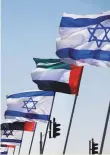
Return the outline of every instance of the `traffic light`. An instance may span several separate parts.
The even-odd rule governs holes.
[[[92,154],[98,154],[98,143],[95,143],[92,138]]]
[[[55,137],[60,136],[60,133],[58,131],[62,130],[60,128],[61,124],[57,124],[55,121],[55,118],[53,118],[53,138],[57,138]]]

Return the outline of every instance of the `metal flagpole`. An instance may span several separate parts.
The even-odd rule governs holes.
[[[9,146],[7,149],[7,155],[9,152]]]
[[[14,155],[15,151],[15,146],[13,150],[13,155]]]
[[[65,154],[67,144],[69,135],[72,122],[74,112],[77,98],[77,95],[75,95],[74,103],[73,106],[70,120],[69,124],[66,138],[64,147],[63,154]]]
[[[89,155],[91,154],[91,140],[89,140]]]
[[[71,115],[69,124],[67,133],[65,143],[64,145],[63,154],[65,154],[66,149],[69,136],[71,126],[74,112],[75,110],[76,103],[78,95],[76,93],[74,101]],[[80,84],[83,71],[83,67],[82,69],[81,76],[80,77],[79,82],[79,86],[80,88]]]
[[[103,133],[102,140],[100,148],[100,150],[99,154],[102,154],[103,150],[104,143],[107,129],[109,119],[110,113],[110,101],[109,104],[107,115],[106,118],[105,125]]]
[[[42,132],[40,132],[40,155],[42,154]]]
[[[18,155],[20,154],[21,147],[23,138],[24,132],[24,131],[23,129],[22,136],[22,137],[19,149]]]
[[[45,135],[43,145],[42,150],[42,154],[43,154],[46,141],[48,130],[49,126],[49,122],[48,120],[48,122]],[[50,120],[53,108],[55,96],[56,91],[55,93],[54,91],[54,95],[51,108],[50,113],[49,119]]]
[[[30,155],[31,150],[34,137],[36,129],[36,127],[37,123],[36,122],[35,127],[32,138],[29,151],[28,155]]]

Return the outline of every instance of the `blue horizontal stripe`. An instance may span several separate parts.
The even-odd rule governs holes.
[[[8,151],[3,151],[5,152],[0,152],[2,154],[8,154]]]
[[[63,48],[65,49],[61,49],[56,52],[57,56],[60,58],[70,58],[74,60],[85,59],[90,59],[88,58],[99,60],[106,61],[110,61],[110,51],[105,51],[98,49],[100,50],[80,50],[69,48]]]
[[[14,94],[7,96],[7,98],[14,98],[27,97],[40,96],[54,96],[54,92],[50,91],[32,91],[30,92],[25,92]]]
[[[70,17],[62,17],[60,24],[60,27],[85,27],[91,25],[95,25],[100,23],[108,19],[110,19],[110,15],[104,15],[106,16],[102,16],[95,18],[90,19],[92,18],[80,18],[74,19]]]
[[[17,143],[21,143],[23,141],[21,140],[9,139],[1,139],[1,142],[10,142]]]
[[[29,119],[34,119],[48,121],[49,119],[49,115],[33,114],[34,113],[26,113],[15,111],[8,110],[6,111],[5,112],[5,116],[10,116],[19,117],[23,117]]]

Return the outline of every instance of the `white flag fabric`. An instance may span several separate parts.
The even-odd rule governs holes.
[[[7,155],[8,153],[8,147],[4,146],[5,147],[0,147],[0,154],[3,155]]]
[[[59,34],[60,34],[60,38],[57,39],[56,44],[56,53],[59,58],[66,63],[70,64],[74,64],[80,66],[90,64],[88,65],[93,65],[101,67],[110,67],[110,11],[99,14],[93,15],[80,15],[70,14],[64,13],[60,23]]]
[[[32,71],[31,75],[32,77],[33,82],[35,82],[38,86],[38,88],[42,90],[58,92],[70,94],[78,94],[80,81],[82,73],[83,67],[76,66],[72,65],[67,65],[69,64],[64,63],[59,59],[44,59],[34,58],[34,60],[36,64],[36,69]]]
[[[2,144],[13,145],[20,145],[20,144],[22,141],[22,135],[23,131],[19,130],[2,130],[1,133],[1,142]]]
[[[7,110],[5,112],[6,119],[14,119],[18,121],[48,121],[49,119],[50,112],[52,104],[54,93],[55,92],[47,91],[38,91],[34,90],[32,91],[28,91],[15,94],[9,95],[7,98]]]

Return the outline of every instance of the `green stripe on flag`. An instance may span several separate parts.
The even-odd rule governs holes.
[[[53,62],[57,63],[55,62],[61,62],[61,60],[59,59],[43,59],[37,58],[33,58],[36,64],[39,63],[55,63]]]
[[[53,69],[66,69],[70,70],[71,68],[70,69],[70,65],[67,64],[60,61],[62,60],[58,59],[44,59],[34,58],[35,64],[36,62],[36,67],[39,68]]]

